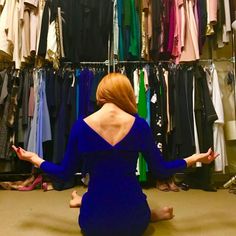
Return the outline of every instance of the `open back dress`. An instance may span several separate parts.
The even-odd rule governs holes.
[[[50,175],[63,180],[67,180],[75,174],[81,161],[86,165],[86,169],[90,177],[87,193],[83,194],[79,217],[79,224],[84,235],[89,236],[140,236],[145,232],[150,220],[150,210],[145,196],[136,175],[136,169],[138,156],[139,152],[142,152],[148,165],[148,170],[152,172],[153,176],[157,178],[161,178],[170,176],[177,172],[186,168],[186,162],[182,159],[166,162],[156,146],[152,136],[151,130],[145,120],[136,115],[135,120],[131,128],[125,137],[120,141],[114,145],[112,145],[102,137],[81,118],[77,120],[72,128],[68,142],[67,149],[63,160],[60,165],[56,165],[47,161],[43,162],[40,167],[44,172]]]

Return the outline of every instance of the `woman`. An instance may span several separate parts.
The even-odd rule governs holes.
[[[112,73],[105,76],[99,84],[96,95],[98,104],[102,108],[84,119],[78,119],[72,128],[65,155],[61,165],[56,165],[44,160],[34,153],[26,151],[20,148],[13,147],[20,159],[28,161],[40,168],[46,173],[53,176],[64,180],[68,180],[77,171],[78,163],[82,160],[86,162],[90,179],[87,192],[83,195],[79,219],[79,224],[84,235],[93,236],[127,236],[138,236],[143,234],[151,220],[153,221],[165,218],[167,213],[169,219],[173,216],[171,208],[164,208],[160,211],[152,211],[150,210],[135,173],[136,169],[136,164],[139,152],[143,153],[148,164],[149,169],[156,178],[161,177],[168,177],[175,173],[195,164],[197,162],[210,163],[218,156],[210,149],[205,153],[193,155],[184,159],[180,159],[169,162],[164,161],[152,138],[151,131],[145,120],[136,115],[137,109],[133,89],[127,77],[118,73]]]

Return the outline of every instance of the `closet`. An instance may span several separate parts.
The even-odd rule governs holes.
[[[97,110],[95,93],[99,82],[105,74],[115,71],[127,74],[134,88],[139,115],[146,119],[152,130],[156,144],[167,160],[186,157],[196,152],[205,152],[210,145],[221,154],[213,166],[208,167],[198,165],[185,174],[192,185],[197,178],[202,180],[195,185],[205,190],[213,181],[215,173],[226,174],[235,173],[235,139],[226,140],[230,132],[225,132],[228,122],[236,120],[235,111],[235,47],[231,25],[235,18],[235,1],[231,0],[220,1],[180,0],[101,0],[66,0],[0,0],[0,171],[1,176],[14,174],[19,175],[32,173],[36,170],[30,165],[18,162],[10,147],[12,143],[18,144],[57,164],[62,160],[70,130],[74,121],[80,116],[84,117]],[[137,171],[140,181],[148,181],[148,167],[140,154]],[[83,173],[83,163],[78,172]]]

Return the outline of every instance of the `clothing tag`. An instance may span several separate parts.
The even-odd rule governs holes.
[[[151,101],[152,103],[156,103],[157,101],[157,97],[156,93],[152,96]]]
[[[72,74],[73,80],[71,86],[72,87],[74,87],[75,83],[75,77],[74,73]]]

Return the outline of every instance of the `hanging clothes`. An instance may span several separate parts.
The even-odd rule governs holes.
[[[85,68],[85,69],[81,71],[79,78],[79,114],[81,117],[85,117],[92,113],[93,109],[93,106],[90,101],[91,88],[93,79],[94,79],[94,75],[92,71],[87,68]]]
[[[1,90],[1,100],[0,105],[1,109],[0,126],[0,134],[1,132],[0,139],[0,159],[9,159],[8,150],[9,144],[10,130],[8,126],[6,125],[7,119],[8,110],[10,102],[10,85],[8,88],[8,83],[10,83],[11,76],[10,78],[9,78],[6,70],[0,72]]]
[[[212,100],[218,119],[214,121],[213,130],[213,135],[214,151],[220,154],[218,158],[215,160],[215,164],[214,167],[215,171],[221,171],[225,174],[225,168],[228,164],[226,150],[225,144],[224,129],[223,130],[224,122],[224,113],[222,101],[222,94],[220,90],[217,72],[214,64],[212,64],[209,68],[205,68],[208,84]]]
[[[9,11],[13,2],[14,1],[9,1],[3,0],[0,2],[2,9],[2,10],[0,14],[0,39],[1,37],[0,44],[0,56],[10,61],[12,60],[13,53],[13,49],[11,43],[8,39],[8,35],[7,34],[9,19],[9,14],[10,14],[14,13]]]
[[[48,141],[46,140],[51,140],[51,129],[48,109],[46,100],[45,85],[46,75],[46,71],[41,69],[39,70],[35,70],[33,75],[34,79],[34,90],[35,106],[34,111],[33,118],[31,122],[31,128],[29,136],[29,142],[28,140],[27,150],[37,153],[42,159],[43,157],[43,145],[42,147],[43,142]]]
[[[184,157],[190,156],[195,152],[195,148],[193,122],[193,107],[192,103],[193,83],[193,67],[184,67],[184,66],[178,70],[176,76],[176,110],[175,108],[176,114],[176,145],[177,149],[176,151],[177,156]]]
[[[147,115],[147,106],[146,95],[144,77],[144,72],[142,69],[140,72],[139,89],[138,104],[137,104],[139,116],[145,119],[146,119]],[[142,154],[140,152],[139,157],[139,162],[138,160],[139,168],[139,181],[141,181],[142,182],[147,180],[146,172],[147,170],[147,165]]]
[[[213,125],[217,117],[210,95],[207,83],[206,76],[205,72],[201,66],[196,66],[194,70],[195,80],[195,114],[198,136],[200,152],[205,152],[211,147],[213,147]],[[207,191],[216,191],[214,187],[212,176],[213,173],[214,163],[210,164],[211,165],[202,164],[202,167],[198,167],[191,173],[186,176],[186,181],[189,182],[190,186],[203,189]]]

